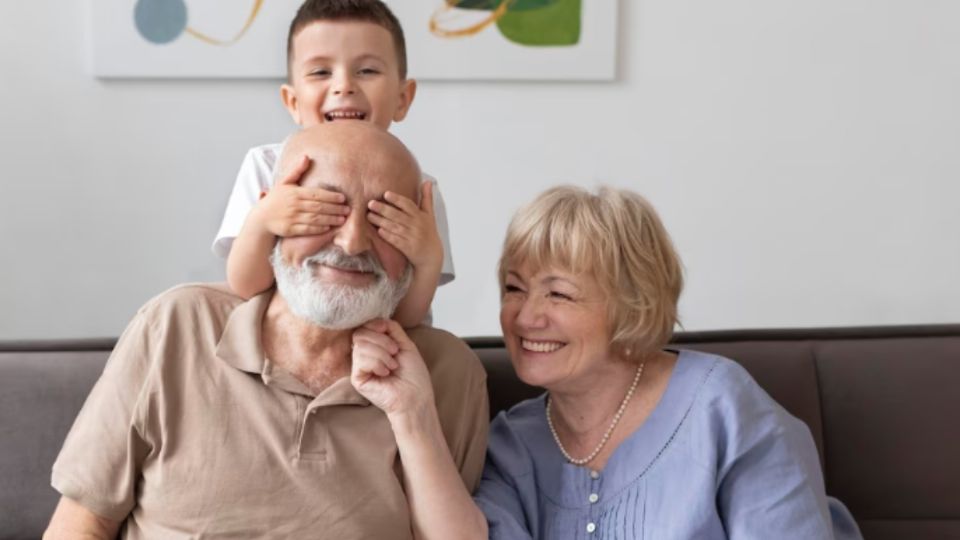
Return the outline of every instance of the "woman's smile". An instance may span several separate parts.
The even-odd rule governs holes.
[[[524,351],[538,353],[551,353],[560,349],[566,345],[565,343],[557,341],[553,341],[533,340],[525,338],[520,338],[521,345]]]

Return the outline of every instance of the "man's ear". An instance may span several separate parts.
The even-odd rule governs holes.
[[[413,101],[416,93],[417,85],[415,79],[406,79],[401,84],[400,101],[393,117],[393,121],[396,122],[402,121],[406,116]]]
[[[297,99],[296,92],[293,86],[289,84],[283,84],[280,91],[283,104],[293,120],[297,125],[301,125],[301,120],[299,110],[297,106],[298,101]]]

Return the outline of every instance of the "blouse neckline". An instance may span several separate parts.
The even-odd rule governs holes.
[[[575,465],[567,462],[557,447],[547,425],[544,394],[537,399],[540,406],[536,407],[536,432],[532,439],[544,442],[539,448],[531,448],[535,460],[540,461],[541,483],[544,495],[559,506],[576,508],[591,504],[584,492],[596,493],[601,501],[610,500],[645,474],[670,444],[691,408],[704,379],[713,363],[696,361],[697,353],[681,349],[672,372],[666,389],[647,419],[614,450],[603,469],[593,476],[589,467]]]

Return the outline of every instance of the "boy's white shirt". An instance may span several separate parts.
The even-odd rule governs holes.
[[[212,246],[213,252],[222,258],[226,258],[236,237],[248,215],[260,198],[260,193],[272,188],[274,170],[283,148],[283,142],[255,147],[248,151],[243,161],[227,205],[221,225]],[[437,228],[443,245],[444,257],[439,284],[443,285],[453,280],[455,276],[450,244],[445,205],[435,178],[424,173],[423,181],[434,181],[433,197]]]

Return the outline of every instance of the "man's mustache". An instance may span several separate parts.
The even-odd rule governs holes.
[[[379,276],[385,276],[386,272],[380,262],[368,252],[357,255],[349,255],[345,253],[338,247],[329,247],[303,260],[302,264],[304,268],[311,264],[319,264],[330,267],[353,271],[374,273]]]

